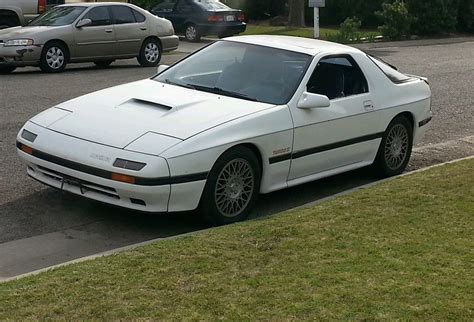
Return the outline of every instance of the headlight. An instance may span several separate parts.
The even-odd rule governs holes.
[[[4,43],[5,48],[6,47],[15,46],[30,46],[34,44],[34,41],[31,39],[16,39],[12,40],[9,40]]]

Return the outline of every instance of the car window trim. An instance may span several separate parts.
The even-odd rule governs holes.
[[[361,73],[364,78],[365,82],[367,86],[367,92],[349,95],[330,99],[330,101],[352,97],[360,95],[369,94],[370,92],[370,88],[369,83],[366,76],[355,59],[351,55],[347,53],[348,54],[332,54],[321,57],[316,64],[305,86],[306,91],[308,89],[308,85],[315,71],[319,64],[323,59],[340,58],[346,58],[353,66],[355,68]]]
[[[77,29],[77,24],[83,19],[88,19],[84,17],[91,11],[96,8],[103,7],[105,7],[109,13],[111,24],[105,25],[99,25],[85,26],[86,28],[89,27],[98,27],[113,26],[113,20],[112,13],[109,7],[111,6],[109,5],[98,5],[96,6],[92,6],[88,8],[89,9],[85,11],[82,16],[78,18],[77,23],[76,21],[75,25]]]

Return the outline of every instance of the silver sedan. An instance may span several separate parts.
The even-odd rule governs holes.
[[[43,71],[52,73],[63,71],[68,63],[87,62],[93,62],[99,66],[107,66],[117,59],[126,59],[136,57],[140,65],[147,67],[155,66],[159,64],[162,52],[171,51],[177,49],[179,42],[170,21],[157,17],[138,7],[130,4],[110,3],[80,3],[58,6],[38,17],[25,27],[16,27],[0,30],[0,73],[10,73],[18,67],[29,66],[39,66]]]

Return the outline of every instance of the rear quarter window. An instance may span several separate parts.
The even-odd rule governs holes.
[[[370,60],[394,83],[401,83],[409,81],[413,79],[413,77],[404,74],[398,71],[392,66],[391,66],[379,58],[375,57],[376,56],[367,55]]]

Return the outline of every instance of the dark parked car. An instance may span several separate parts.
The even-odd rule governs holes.
[[[245,15],[241,10],[233,9],[222,3],[216,0],[164,0],[150,11],[156,15],[167,19],[172,22],[176,32],[184,34],[188,41],[196,42],[200,40],[201,36],[212,35],[216,35],[221,38],[230,36],[244,32],[246,30]]]

